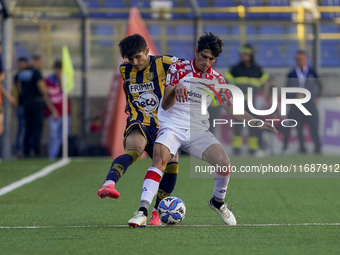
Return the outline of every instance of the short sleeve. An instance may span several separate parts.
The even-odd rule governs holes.
[[[169,68],[173,63],[178,62],[183,60],[175,56],[163,55],[162,58],[163,67],[165,71],[166,72],[167,72]]]
[[[165,85],[165,87],[170,86],[174,86],[178,84],[179,82],[177,66],[176,64],[172,64],[169,68],[167,72],[166,80]]]
[[[126,63],[122,63],[124,64],[120,65],[119,70],[121,75],[124,81],[125,79],[125,75]]]
[[[228,106],[226,105],[231,105],[233,104],[231,95],[228,89],[220,89],[220,91],[218,93],[219,96],[223,105]],[[226,84],[226,82],[222,75],[218,77],[218,80],[219,84]]]
[[[0,55],[0,73],[2,73],[4,71],[3,66],[2,59],[2,55]]]
[[[36,81],[38,81],[43,79],[41,72],[37,70],[34,70],[34,76]]]

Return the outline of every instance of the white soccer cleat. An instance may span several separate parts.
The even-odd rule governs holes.
[[[135,214],[133,218],[132,218],[128,221],[128,225],[135,228],[138,227],[136,228],[146,227],[147,219],[147,218],[143,213],[143,211],[137,211],[139,212],[135,212]]]
[[[232,212],[227,208],[227,204],[223,204],[219,209],[215,207],[212,203],[212,198],[211,198],[208,203],[209,206],[215,211],[216,211],[224,222],[226,224],[232,226],[237,224],[236,219]]]

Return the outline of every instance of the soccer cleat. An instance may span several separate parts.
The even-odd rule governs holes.
[[[236,219],[231,211],[227,208],[227,204],[223,204],[219,209],[215,207],[212,203],[212,199],[214,198],[211,198],[208,203],[209,206],[215,211],[216,211],[224,222],[225,224],[230,225],[235,225],[237,224]]]
[[[134,217],[132,218],[128,221],[128,225],[131,227],[136,228],[146,227],[147,218],[144,214],[143,211],[137,211],[139,212],[135,212]]]
[[[153,211],[149,221],[149,225],[162,225],[157,211]]]
[[[103,186],[100,190],[97,191],[97,195],[102,199],[106,197],[109,197],[113,199],[116,199],[120,197],[120,195],[115,188],[116,187],[112,184],[111,184]]]

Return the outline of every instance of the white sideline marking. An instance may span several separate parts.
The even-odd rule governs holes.
[[[149,225],[146,227],[260,227],[281,226],[340,226],[340,223],[280,223],[274,223],[272,224],[239,224],[235,226],[219,225],[181,225],[169,226],[163,225],[161,226]],[[0,229],[42,229],[63,228],[126,228],[130,226],[126,225],[82,225],[78,226],[74,225],[76,226],[0,226]]]
[[[66,165],[70,162],[70,158],[65,158],[67,159],[63,159],[45,167],[39,171],[22,179],[12,183],[0,189],[0,196],[4,195],[24,185],[32,182],[39,178],[43,177],[56,170],[57,169]]]

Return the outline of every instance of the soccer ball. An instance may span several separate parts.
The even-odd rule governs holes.
[[[184,218],[186,214],[186,208],[184,202],[179,198],[174,196],[170,196],[161,200],[161,201],[158,206],[158,214],[162,222],[168,225],[174,225],[180,223]]]

